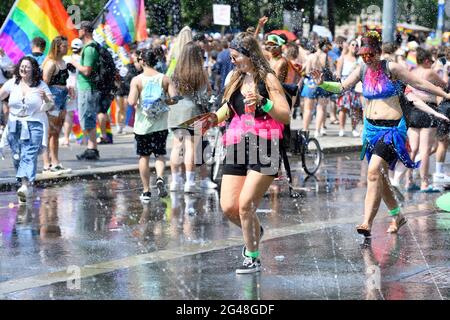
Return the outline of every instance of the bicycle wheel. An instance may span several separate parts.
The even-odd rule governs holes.
[[[303,170],[309,175],[314,175],[320,167],[322,161],[323,155],[319,142],[314,138],[310,138],[306,146],[305,144],[303,151],[301,155]]]
[[[213,145],[214,147],[212,154],[212,158],[213,160],[211,164],[210,178],[213,182],[217,183],[219,179],[222,166],[225,156],[225,149],[222,143],[221,139],[220,130],[218,130],[216,134],[215,140]]]

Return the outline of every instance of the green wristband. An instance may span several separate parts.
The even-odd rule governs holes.
[[[274,104],[273,103],[271,100],[267,99],[267,101],[261,108],[264,112],[268,113],[272,109]]]
[[[400,212],[400,207],[397,207],[397,208],[390,210],[389,211],[389,215],[392,216],[397,216]]]
[[[339,82],[330,82],[326,81],[321,84],[318,86],[324,90],[334,93],[341,93],[342,91],[342,84]]]

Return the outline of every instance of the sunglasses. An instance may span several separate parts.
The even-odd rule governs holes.
[[[365,53],[367,54],[362,54],[360,55],[364,58],[371,58],[375,57],[375,54],[371,53]]]

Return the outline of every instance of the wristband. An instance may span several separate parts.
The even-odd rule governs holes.
[[[389,215],[392,216],[397,216],[400,212],[400,207],[398,207],[392,210],[389,210]]]
[[[343,85],[339,82],[330,82],[326,81],[321,84],[318,86],[324,90],[334,93],[340,93],[343,91],[342,86]]]
[[[272,109],[274,104],[272,103],[274,102],[268,99],[266,99],[266,102],[261,108],[264,112],[269,113]]]
[[[228,114],[229,108],[227,104],[224,104],[218,111],[217,109],[216,115],[218,119],[218,123],[220,123],[227,119],[229,115]]]

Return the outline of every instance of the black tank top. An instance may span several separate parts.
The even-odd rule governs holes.
[[[67,80],[69,77],[69,73],[67,68],[65,69],[59,70],[58,73],[54,74],[51,79],[49,84],[50,86],[55,85],[57,85],[66,86],[67,82]]]
[[[230,99],[230,103],[236,112],[239,117],[245,113],[245,106],[244,101],[245,97],[243,95],[240,90],[240,88],[238,88],[232,95]],[[258,82],[258,90],[260,95],[268,99],[269,99],[269,95],[265,85],[263,81]],[[256,108],[255,117],[256,118],[261,117],[265,117],[267,114],[259,108]],[[230,117],[230,122],[232,118],[233,117]]]

